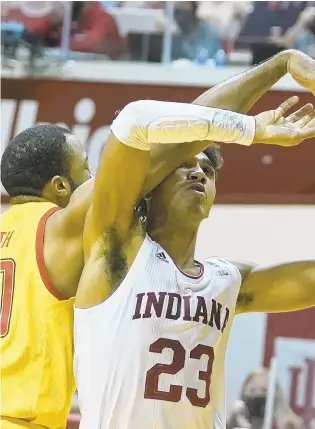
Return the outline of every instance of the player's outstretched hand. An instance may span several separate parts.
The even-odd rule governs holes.
[[[287,116],[285,116],[289,109],[296,105],[299,100],[300,99],[296,96],[290,98],[283,103],[275,110],[263,112],[255,116],[256,126],[256,130],[254,139],[254,143],[260,143],[284,146],[293,146],[298,144],[304,140],[310,138],[315,137],[315,112],[312,104],[307,104],[293,113]]]
[[[315,95],[315,60],[305,54],[301,52],[293,49],[290,53],[289,58],[287,64],[287,70],[291,75],[295,81],[305,88],[312,92],[313,95]]]

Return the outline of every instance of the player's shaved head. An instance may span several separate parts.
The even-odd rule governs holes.
[[[22,195],[27,195],[40,196],[45,185],[56,175],[63,176],[69,176],[70,167],[71,149],[67,142],[66,136],[70,131],[56,125],[49,124],[36,126],[26,129],[11,140],[7,146],[3,154],[1,164],[1,180],[3,185],[10,197]]]

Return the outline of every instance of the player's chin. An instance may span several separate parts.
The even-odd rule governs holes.
[[[209,200],[206,200],[202,206],[200,208],[200,215],[202,219],[202,220],[208,218],[210,214],[210,212],[213,202],[209,202]]]
[[[190,201],[186,201],[186,210],[187,214],[191,216],[200,220],[201,221],[209,216],[210,211],[210,207],[209,204],[206,199],[202,201],[203,200],[200,200],[190,199]]]

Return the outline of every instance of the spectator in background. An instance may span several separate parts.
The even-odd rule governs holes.
[[[269,370],[265,368],[259,368],[248,375],[243,384],[241,394],[241,399],[236,401],[233,406],[232,411],[227,423],[227,429],[239,428],[262,429],[264,420],[265,408],[268,389],[269,374]],[[274,420],[277,425],[278,429],[303,429],[303,423],[301,418],[295,414],[285,401],[282,392],[277,388],[274,407]]]
[[[62,6],[60,1],[42,1],[38,2],[30,1],[17,1],[15,2],[2,2],[1,9],[1,17],[3,22],[14,22],[23,24],[27,31],[33,35],[44,40],[53,25],[62,19]]]
[[[2,2],[1,12],[2,22],[6,23],[6,30],[2,32],[3,55],[5,59],[16,58],[17,50],[21,43],[26,43],[29,55],[28,62],[29,68],[33,68],[35,64],[35,58],[43,56],[43,48],[46,47],[46,40],[49,35],[52,28],[62,21],[63,7],[62,2],[56,1],[46,1],[34,2],[30,1],[20,2]]]
[[[131,8],[137,8],[156,9],[164,9],[165,5],[165,1],[137,1],[131,0],[133,1],[121,1],[119,5],[120,7]]]
[[[302,11],[307,7],[307,2],[303,1],[254,1],[252,4],[252,11],[248,16],[240,33],[238,43],[247,38],[246,46],[250,46],[252,53],[252,64],[257,64],[276,54],[285,48],[282,45],[282,37],[288,29],[294,25]]]
[[[194,61],[202,50],[207,52],[208,58],[213,58],[216,54],[222,48],[218,32],[206,22],[197,17],[197,2],[191,1],[185,2],[175,2],[174,18],[179,28],[179,33],[173,35],[172,59],[174,60],[184,58]]]
[[[207,22],[216,29],[221,37],[231,39],[235,39],[237,36],[247,16],[251,11],[253,7],[251,1],[203,1],[199,2],[198,13],[199,18]]]
[[[100,2],[92,1],[87,2],[79,1],[74,1],[72,12],[72,27],[70,37],[70,50],[89,53],[105,54],[112,59],[118,58],[124,51],[124,41],[119,32],[115,19],[110,15],[109,11],[105,10]],[[59,46],[61,41],[61,36],[62,22],[52,28],[47,41],[50,46]]]
[[[70,42],[70,49],[74,51],[107,54],[110,58],[115,59],[123,53],[124,47],[123,39],[119,33],[115,19],[105,10],[99,2],[87,2],[75,1],[73,4],[73,13],[72,32]]]
[[[276,43],[282,46],[290,48],[294,48],[299,50],[315,58],[315,6],[309,6],[301,12],[297,21],[292,27],[287,30],[283,37],[276,40]]]

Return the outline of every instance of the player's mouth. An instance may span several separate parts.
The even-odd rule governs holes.
[[[206,190],[204,186],[199,182],[195,182],[197,183],[190,184],[188,187],[188,189],[193,191],[195,193],[201,196],[205,197],[206,195]]]

